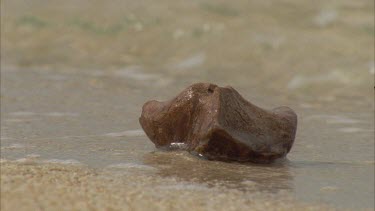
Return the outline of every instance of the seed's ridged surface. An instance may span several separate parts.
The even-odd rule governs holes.
[[[270,163],[276,159],[285,157],[292,147],[295,138],[297,123],[297,116],[293,110],[287,107],[279,107],[272,110],[267,110],[260,108],[245,100],[237,91],[230,87],[220,87],[216,85],[207,83],[196,83],[187,88],[172,100],[165,102],[150,101],[144,104],[141,116],[139,120],[142,127],[152,142],[159,148],[169,148],[174,149],[178,146],[184,146],[183,149],[195,153],[197,153],[211,160],[233,161],[263,163]]]

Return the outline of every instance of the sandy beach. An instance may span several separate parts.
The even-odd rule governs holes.
[[[313,206],[296,202],[291,197],[284,193],[270,195],[257,193],[244,195],[241,191],[216,187],[206,187],[190,185],[186,186],[173,179],[165,179],[159,180],[145,175],[135,174],[110,174],[104,171],[96,171],[85,167],[57,164],[35,164],[27,163],[21,164],[2,160],[1,167],[1,210],[119,210],[225,210],[336,210],[327,206]]]
[[[1,0],[1,104],[0,108],[1,211],[46,210],[182,210],[374,210],[375,159],[374,132],[374,1],[332,0],[301,1],[291,0],[175,1],[171,0],[115,1],[93,0]],[[171,99],[186,87],[196,82],[206,82],[235,88],[245,99],[262,108],[271,109],[280,106],[288,106],[296,112],[298,117],[297,133],[293,147],[283,162],[265,165],[211,161],[200,158],[183,151],[161,151],[147,138],[139,123],[143,104],[150,100],[165,101]]]

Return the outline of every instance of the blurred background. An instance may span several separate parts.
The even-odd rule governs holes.
[[[195,81],[211,81],[222,85],[231,84],[238,88],[245,87],[286,95],[315,95],[314,100],[318,99],[331,101],[338,97],[351,97],[359,95],[373,96],[374,60],[374,2],[370,0],[322,0],[312,1],[282,0],[278,1],[262,0],[211,1],[207,0],[179,1],[162,0],[158,1],[146,0],[137,1],[117,0],[112,1],[88,0],[47,1],[41,0],[3,0],[1,10],[2,32],[2,66],[7,66],[27,68],[63,69],[73,72],[88,71],[131,78],[157,83],[162,86],[170,86],[177,82],[179,89]]]

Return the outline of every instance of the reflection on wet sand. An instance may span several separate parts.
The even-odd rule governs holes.
[[[282,190],[293,191],[293,176],[290,171],[286,160],[270,165],[262,165],[246,163],[231,163],[215,161],[210,161],[198,158],[186,152],[180,151],[156,151],[144,155],[144,163],[158,169],[158,175],[164,177],[174,177],[186,181],[198,182],[210,185],[222,185],[231,188],[235,188],[244,191],[259,191],[273,193]]]
[[[81,200],[86,192],[91,202],[101,210],[108,210],[107,205],[116,205],[112,209],[151,210],[155,205],[163,210],[305,210],[275,192],[285,189],[298,203],[329,204],[338,209],[374,210],[374,103],[373,99],[374,59],[373,1],[307,1],[289,0],[285,1],[237,0],[226,3],[222,1],[178,1],[162,0],[156,4],[153,0],[137,1],[81,1],[3,0],[1,6],[1,56],[1,162],[5,160],[8,164],[1,165],[2,189],[8,190],[0,200],[13,201],[14,207],[8,210],[34,209],[30,204],[40,206],[34,198],[38,197],[47,210],[55,202],[64,209]],[[268,166],[206,161],[180,151],[151,153],[155,148],[140,129],[138,121],[142,106],[148,99],[167,100],[185,87],[197,82],[211,82],[222,86],[231,85],[247,99],[265,108],[282,104],[294,108],[299,118],[296,141],[288,157],[290,161]],[[69,167],[78,162],[91,168],[108,170],[108,180],[87,178],[82,167]],[[50,171],[62,163],[70,171]],[[253,196],[263,191],[275,196],[258,198]],[[121,174],[120,181],[113,183],[107,181],[115,176]],[[67,198],[61,191],[71,190]],[[77,185],[76,175],[80,181],[89,181]],[[30,165],[30,160],[38,165]]]

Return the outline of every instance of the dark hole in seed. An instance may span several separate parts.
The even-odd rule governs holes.
[[[213,93],[214,91],[213,87],[209,87],[208,90],[209,93]]]

